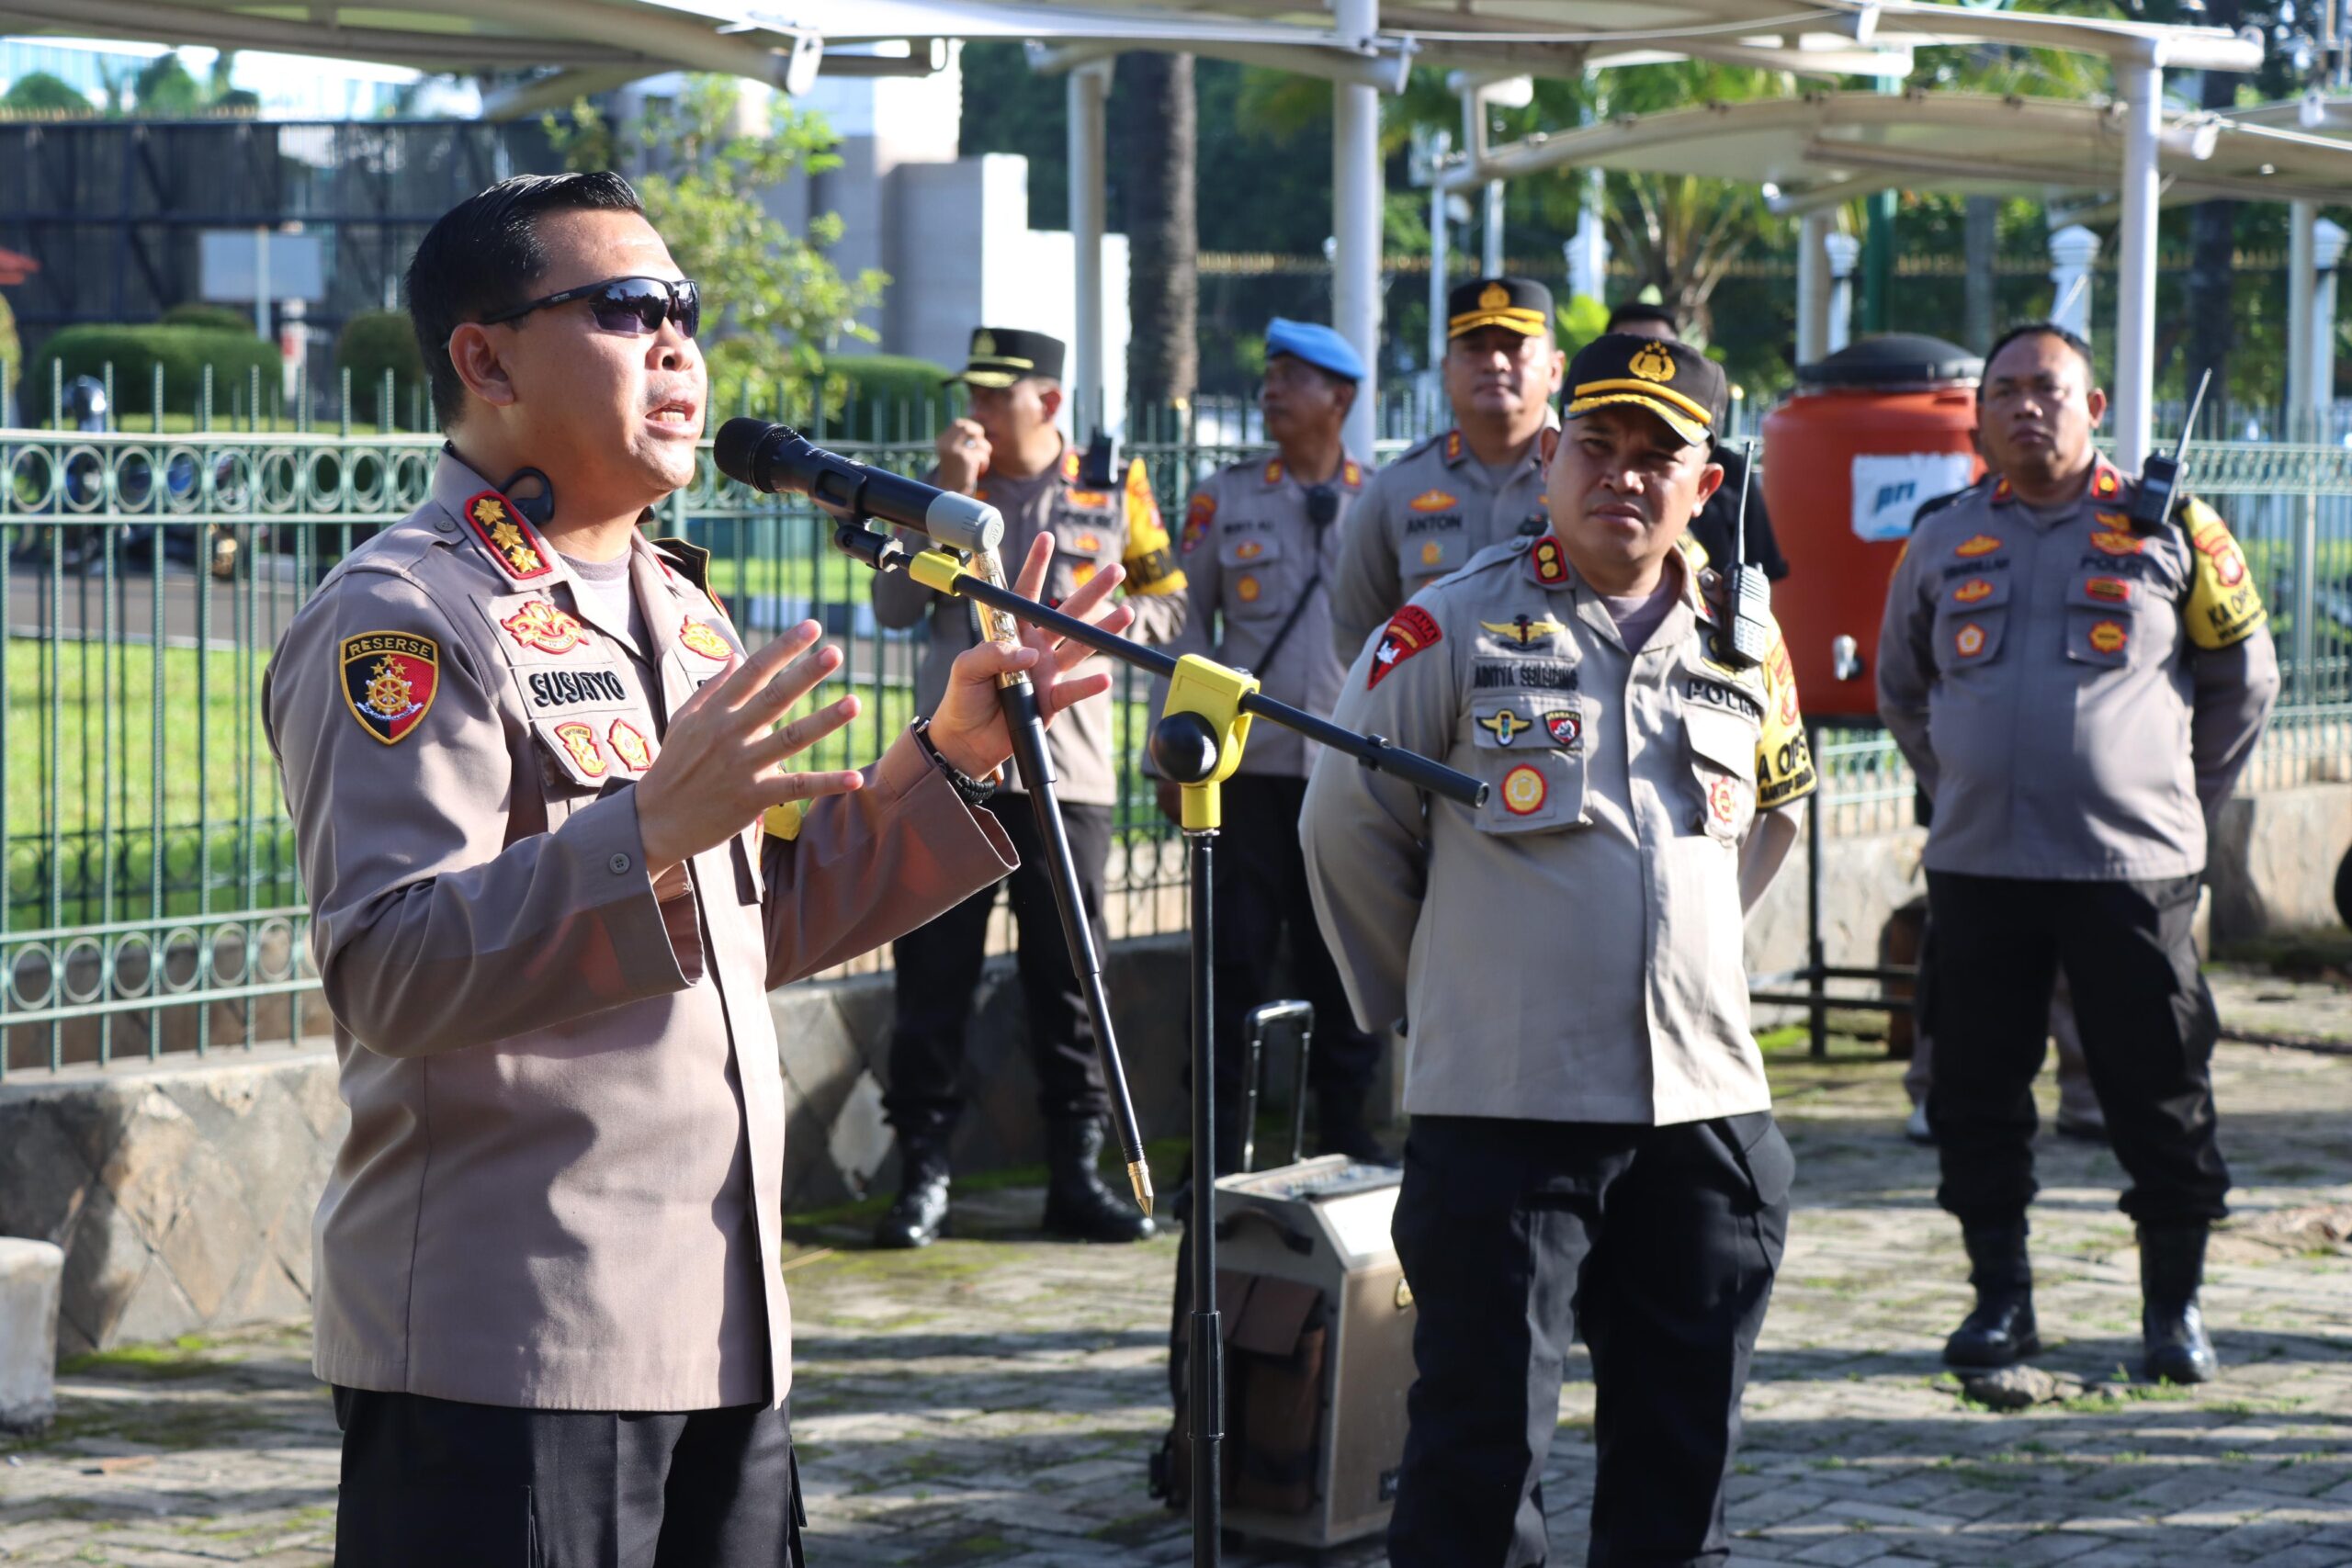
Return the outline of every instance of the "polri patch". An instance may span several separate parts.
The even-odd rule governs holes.
[[[343,639],[339,649],[345,702],[365,730],[385,745],[396,744],[417,728],[433,704],[438,686],[438,646],[435,638],[390,631],[363,634]]]
[[[1366,689],[1374,688],[1398,665],[1442,640],[1442,631],[1433,617],[1420,606],[1408,604],[1396,613],[1385,629],[1374,650]]]

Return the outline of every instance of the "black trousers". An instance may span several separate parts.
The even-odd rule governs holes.
[[[954,1127],[965,1101],[960,1072],[996,890],[992,886],[894,943],[896,1006],[885,1107],[888,1121],[903,1137],[944,1136]],[[1048,1119],[1107,1114],[1108,1098],[1083,995],[1069,954],[1029,799],[1025,795],[1000,795],[989,805],[1016,850],[1022,864],[1004,881],[1017,929],[1017,967],[1025,1004],[1041,1111]],[[1113,822],[1112,807],[1064,803],[1061,808],[1089,920],[1102,942],[1105,871]]]
[[[1388,1542],[1392,1568],[1528,1568],[1548,1559],[1540,1478],[1554,1438],[1567,1348],[1579,1331],[1593,1358],[1598,1469],[1588,1562],[1594,1568],[1723,1563],[1728,1553],[1723,1495],[1736,1442],[1741,1395],[1786,1236],[1794,1157],[1768,1111],[1668,1127],[1416,1116],[1409,1134],[1392,1235],[1418,1308],[1408,1429]]]
[[[1314,914],[1299,834],[1306,779],[1238,774],[1224,785],[1223,825],[1216,846],[1214,890],[1216,1075],[1220,1115],[1238,1114],[1247,1057],[1246,1017],[1253,1008],[1277,998],[1276,961],[1284,933],[1290,938],[1291,981],[1298,996],[1315,1009],[1309,1077],[1316,1089],[1367,1090],[1377,1067],[1381,1043],[1354,1026],[1344,987]]]
[[[1937,1051],[1927,1111],[1942,1164],[1939,1202],[1969,1228],[2020,1222],[2036,1190],[2031,1143],[2038,1122],[2030,1087],[2043,1057],[2051,986],[2062,967],[2070,987],[2086,1063],[2116,1155],[2131,1179],[2120,1206],[2136,1221],[2161,1223],[2222,1219],[2231,1179],[2219,1148],[2209,1063],[2220,1026],[2190,940],[2199,886],[2196,876],[2135,883],[2005,879],[1930,871],[1928,882],[1936,970],[1928,1003]]]
[[[801,1568],[801,1500],[787,1411],[758,1404],[678,1413],[627,1413],[521,1409],[336,1387],[333,1396],[343,1439],[334,1568]]]

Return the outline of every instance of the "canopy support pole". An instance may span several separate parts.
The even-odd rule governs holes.
[[[2149,451],[2153,423],[2158,183],[2157,157],[2161,116],[2162,69],[2154,63],[2118,60],[2113,70],[2125,103],[2125,138],[2119,231],[2117,333],[2113,402],[2116,463],[2127,472],[2137,473]]]
[[[1358,350],[1366,368],[1342,430],[1347,449],[1362,459],[1371,459],[1376,429],[1383,174],[1378,145],[1378,93],[1373,86],[1341,83],[1334,86],[1333,142],[1334,328]],[[1334,30],[1343,41],[1369,44],[1378,29],[1378,0],[1334,0]]]
[[[1091,425],[1106,423],[1103,343],[1104,303],[1103,240],[1106,219],[1106,103],[1114,66],[1110,60],[1091,62],[1069,72],[1065,81],[1068,114],[1069,219],[1074,244],[1075,373],[1070,389],[1070,430],[1081,441]]]

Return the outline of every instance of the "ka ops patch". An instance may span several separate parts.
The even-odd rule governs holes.
[[[373,632],[345,638],[339,648],[345,702],[365,730],[386,745],[397,744],[420,724],[438,691],[438,645],[432,637],[392,632]]]

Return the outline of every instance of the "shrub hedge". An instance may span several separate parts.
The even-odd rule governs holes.
[[[64,381],[84,374],[103,379],[109,363],[114,367],[119,416],[148,413],[154,367],[163,366],[166,412],[194,413],[199,400],[203,367],[211,366],[215,381],[214,417],[225,419],[249,383],[250,371],[261,370],[266,397],[277,384],[279,359],[276,346],[247,331],[237,333],[185,325],[84,324],[65,327],[51,336],[30,361],[19,403],[28,418],[47,418],[53,366],[61,367]]]

